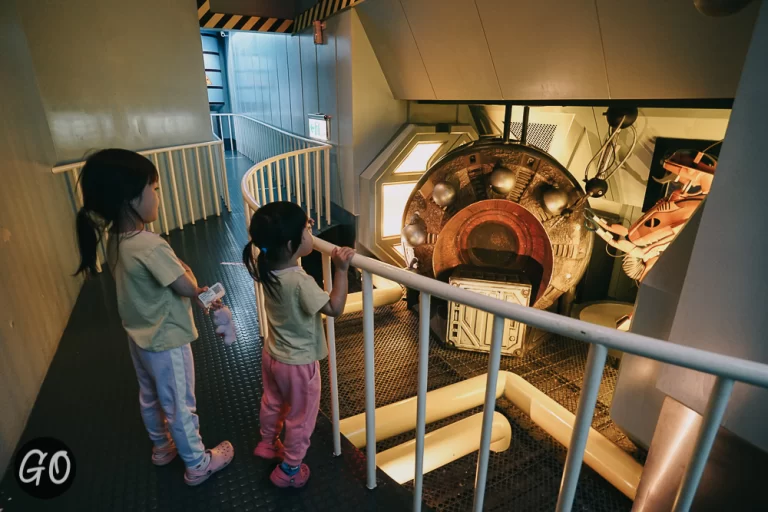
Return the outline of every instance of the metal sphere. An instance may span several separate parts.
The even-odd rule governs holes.
[[[457,192],[456,188],[452,184],[442,181],[435,184],[432,194],[432,197],[434,201],[438,206],[443,207],[449,206],[455,200]]]
[[[427,232],[426,225],[422,223],[413,223],[405,226],[402,231],[402,236],[407,244],[412,247],[417,247],[425,243],[427,238]]]
[[[516,176],[515,172],[505,167],[499,167],[494,169],[490,175],[490,184],[493,191],[499,194],[509,194],[514,188],[516,180]]]
[[[549,187],[542,193],[542,201],[545,208],[550,214],[559,215],[565,209],[568,204],[568,193],[562,189],[554,187]]]
[[[586,193],[591,197],[598,198],[603,197],[606,193],[608,189],[608,185],[606,181],[602,179],[598,178],[592,178],[586,182]]]

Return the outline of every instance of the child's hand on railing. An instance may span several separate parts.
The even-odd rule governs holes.
[[[336,247],[333,251],[331,256],[333,263],[338,271],[345,272],[349,269],[350,263],[352,258],[355,254],[354,249],[347,247]]]

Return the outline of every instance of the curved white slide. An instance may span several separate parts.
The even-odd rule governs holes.
[[[575,417],[572,413],[516,374],[500,370],[495,397],[505,397],[531,417],[532,421],[567,448],[569,446]],[[629,498],[634,501],[642,472],[643,467],[628,454],[594,429],[590,429],[583,461]],[[441,388],[427,393],[426,416],[427,424],[447,418],[483,404],[487,378],[486,374]],[[417,397],[413,397],[376,409],[376,441],[390,438],[415,429],[416,423]],[[341,432],[358,448],[365,446],[365,413],[342,420],[340,424]],[[479,448],[480,426],[469,434],[477,438]],[[425,448],[425,468],[429,464]],[[415,461],[412,455],[409,463],[413,466]],[[378,464],[382,454],[376,454]],[[443,464],[447,464],[450,460],[444,460]]]
[[[424,465],[423,470],[425,474],[449,463],[479,450],[481,437],[483,413],[479,413],[426,434],[424,449]],[[413,480],[415,476],[415,455],[416,441],[412,440],[377,454],[376,458],[377,466],[400,484]],[[502,414],[494,412],[490,449],[495,452],[501,452],[509,449],[512,433],[510,423]]]

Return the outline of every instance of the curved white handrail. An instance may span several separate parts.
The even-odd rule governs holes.
[[[678,503],[688,502],[695,493],[735,381],[768,388],[768,365],[685,346],[633,333],[620,331],[553,313],[511,303],[485,296],[404,270],[361,255],[354,255],[351,264],[363,271],[363,326],[365,353],[367,484],[370,489],[376,486],[374,355],[372,275],[374,274],[421,292],[424,307],[420,307],[420,352],[418,404],[421,410],[426,402],[427,363],[421,360],[428,357],[429,327],[429,300],[432,295],[490,313],[495,316],[487,377],[483,424],[473,510],[480,512],[483,507],[491,439],[496,386],[498,382],[504,319],[509,319],[588,343],[590,347],[582,391],[574,421],[557,507],[558,511],[571,509],[588,440],[600,382],[607,355],[607,347],[716,376],[715,382],[694,451],[678,492]],[[425,415],[420,413],[417,422],[417,442],[414,503],[414,510],[420,510],[423,472],[418,470],[423,459]],[[328,324],[334,420],[334,434],[338,436],[338,412],[335,378],[335,341],[333,337],[333,322],[330,318]],[[251,175],[261,164],[256,164],[243,179],[241,189],[247,212],[257,210],[260,204],[249,188]],[[336,246],[320,239],[314,239],[314,248],[322,254],[327,265],[326,282],[330,281],[330,265],[328,258]],[[287,155],[280,155],[264,161],[271,163]]]
[[[292,133],[259,120],[245,114],[231,113],[211,113],[211,117],[219,117],[223,118],[230,117],[245,119],[256,123],[274,132],[276,132],[289,137],[293,139],[319,146],[332,146],[333,144],[313,139],[308,138]]]

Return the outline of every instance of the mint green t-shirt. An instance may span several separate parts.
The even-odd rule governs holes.
[[[186,272],[169,244],[160,236],[148,231],[121,234],[119,248],[114,233],[110,238],[108,246],[109,263],[116,282],[118,309],[124,327],[131,339],[142,349],[157,352],[180,347],[197,339],[198,333],[194,323],[190,299],[178,295],[168,286]]]
[[[329,295],[319,287],[313,278],[305,273],[301,267],[292,267],[273,272],[279,282],[273,295],[264,290],[268,327],[266,347],[270,355],[276,360],[288,365],[302,365],[321,360],[329,355],[320,311],[330,300]]]

